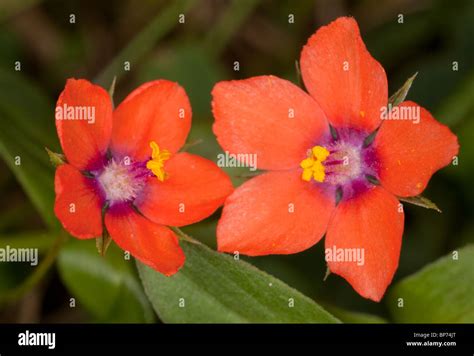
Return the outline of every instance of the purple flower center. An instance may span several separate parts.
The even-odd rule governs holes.
[[[378,161],[375,149],[367,140],[369,135],[367,133],[353,129],[344,128],[338,130],[332,135],[321,142],[308,151],[308,157],[301,162],[301,166],[303,169],[302,179],[309,182],[322,186],[325,191],[336,194],[338,200],[340,199],[347,200],[367,190],[377,183],[379,167]]]
[[[131,202],[135,200],[145,185],[147,178],[154,175],[146,166],[146,162],[133,162],[126,157],[120,160],[112,158],[99,170],[91,172],[95,177],[96,181],[102,192],[106,201],[112,206],[121,203]]]

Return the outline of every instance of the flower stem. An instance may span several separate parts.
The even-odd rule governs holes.
[[[179,151],[184,152],[185,152],[190,148],[197,145],[202,143],[204,141],[200,138],[189,142],[185,143],[181,150]]]
[[[182,230],[177,227],[171,227],[172,230],[177,234],[180,239],[196,244],[200,244],[200,242],[183,232]]]

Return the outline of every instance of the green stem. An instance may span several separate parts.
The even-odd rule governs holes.
[[[192,147],[201,144],[203,141],[203,139],[199,138],[192,141],[185,143],[183,147],[182,147],[180,151],[183,152],[189,151],[187,150]]]
[[[196,244],[200,244],[200,242],[196,240],[182,231],[182,230],[177,227],[171,227],[172,230],[177,234],[180,239]]]
[[[59,232],[59,234],[57,238],[42,261],[34,271],[34,272],[27,277],[20,285],[0,296],[0,306],[11,302],[18,299],[27,293],[40,282],[52,266],[54,263],[62,245],[67,239],[63,232]]]

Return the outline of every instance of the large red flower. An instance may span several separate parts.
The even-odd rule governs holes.
[[[102,88],[84,80],[69,79],[58,100],[56,108],[56,125],[61,145],[68,162],[58,167],[55,178],[55,212],[65,229],[75,237],[85,239],[102,236],[104,227],[118,245],[146,264],[166,275],[174,274],[183,265],[185,258],[174,232],[164,225],[181,226],[196,222],[212,214],[232,191],[232,185],[227,175],[212,162],[195,155],[178,151],[185,142],[191,123],[191,107],[186,93],[178,84],[164,80],[148,82],[135,90],[113,111],[110,95]]]
[[[317,243],[326,233],[326,251],[342,252],[341,258],[328,259],[330,270],[346,279],[360,295],[376,301],[381,299],[398,266],[404,220],[397,196],[406,197],[418,195],[424,190],[432,174],[449,163],[458,150],[457,139],[448,128],[435,120],[428,111],[411,102],[404,102],[390,112],[398,115],[389,116],[384,110],[388,105],[387,81],[384,69],[368,52],[361,38],[358,26],[353,18],[343,17],[320,29],[311,37],[302,51],[300,65],[303,79],[310,95],[288,81],[271,76],[261,76],[244,80],[221,82],[213,88],[214,131],[222,148],[234,154],[257,154],[257,167],[268,171],[244,183],[226,200],[217,231],[218,247],[220,251],[244,253],[251,256],[271,254],[292,254],[306,249]],[[364,261],[351,259],[355,251],[364,253]],[[365,139],[378,128],[375,140],[369,145]]]

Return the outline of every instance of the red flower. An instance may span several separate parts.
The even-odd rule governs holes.
[[[257,154],[258,168],[269,171],[244,183],[227,198],[217,230],[218,250],[228,252],[238,251],[246,255],[289,254],[302,251],[317,243],[325,233],[326,252],[341,251],[343,255],[328,261],[330,270],[346,279],[360,295],[376,301],[381,299],[398,266],[404,220],[404,215],[396,196],[408,197],[420,194],[425,188],[432,174],[449,163],[458,150],[457,139],[447,127],[437,122],[428,111],[407,100],[391,111],[411,116],[401,120],[383,120],[383,110],[387,105],[387,79],[383,68],[368,52],[361,38],[356,21],[345,16],[320,29],[310,38],[301,55],[302,77],[310,95],[288,81],[271,76],[262,76],[243,80],[218,83],[213,90],[214,131],[222,147],[231,153]],[[366,146],[363,141],[378,128],[374,142]],[[351,259],[355,251],[363,253],[363,261]]]
[[[178,152],[186,140],[191,124],[191,107],[185,91],[175,83],[164,80],[151,81],[135,89],[114,111],[109,94],[102,88],[84,80],[69,79],[57,102],[56,111],[56,125],[61,145],[68,162],[58,167],[55,178],[55,213],[66,230],[80,240],[101,236],[103,232],[102,211],[105,211],[104,221],[105,227],[112,238],[121,248],[128,251],[139,260],[166,275],[172,275],[183,265],[185,258],[174,232],[164,225],[181,226],[196,222],[212,214],[232,191],[232,185],[226,174],[210,161],[192,154]]]

